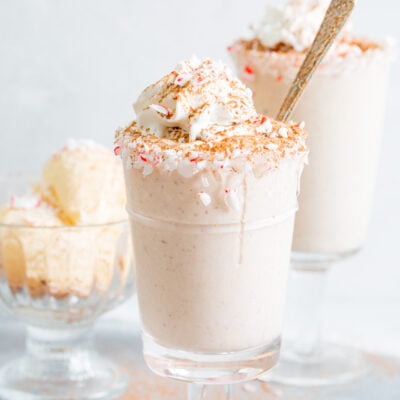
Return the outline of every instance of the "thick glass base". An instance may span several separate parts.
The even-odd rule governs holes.
[[[7,366],[0,371],[0,399],[5,400],[96,400],[114,399],[123,393],[127,388],[128,381],[126,376],[120,373],[112,364],[98,358],[91,360],[92,366],[85,365],[85,367],[90,373],[80,379],[69,377],[60,378],[46,375],[40,376],[37,370],[38,366],[35,364],[31,365],[30,359],[23,358]]]
[[[258,377],[271,369],[277,362],[280,350],[280,338],[267,345],[243,351],[215,354],[182,351],[173,349],[169,349],[159,345],[149,335],[144,335],[143,339],[144,345],[144,354],[146,362],[152,371],[159,375],[188,382],[195,382],[198,384],[224,384],[241,382],[250,380]]]
[[[308,387],[343,383],[356,378],[368,371],[368,362],[362,353],[354,349],[342,346],[331,344],[323,344],[316,349],[312,354],[300,354],[297,352],[292,352],[288,349],[284,351],[278,364],[273,370],[262,378],[263,380],[272,381],[288,385]]]
[[[46,330],[38,328],[28,327],[28,333],[26,354],[21,358],[4,367],[0,371],[0,399],[5,400],[97,400],[113,399],[120,395],[128,388],[128,377],[110,362],[101,358],[92,346],[90,330],[88,328],[63,331]]]

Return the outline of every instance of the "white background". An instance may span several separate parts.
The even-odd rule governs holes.
[[[19,170],[39,170],[42,162],[69,137],[90,137],[111,147],[115,129],[133,118],[131,104],[143,88],[173,68],[177,61],[195,54],[230,61],[225,47],[245,33],[248,25],[258,20],[263,12],[266,0],[167,0],[0,0],[0,172]],[[400,219],[399,215],[400,197],[400,118],[399,99],[400,84],[399,67],[397,63],[393,70],[388,107],[388,113],[375,201],[369,238],[362,254],[335,267],[329,280],[325,324],[326,334],[333,339],[361,346],[370,350],[400,355]],[[360,0],[354,16],[355,30],[372,37],[382,37],[388,34],[400,38],[400,2],[396,0]]]

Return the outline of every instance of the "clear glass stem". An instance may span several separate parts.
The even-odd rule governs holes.
[[[207,400],[207,391],[212,386],[208,385],[193,383],[188,384],[188,400]],[[223,385],[223,395],[217,395],[218,400],[233,400],[232,389],[232,385]],[[214,388],[217,385],[213,385]]]
[[[311,357],[315,354],[317,354],[321,339],[322,315],[326,282],[330,264],[328,263],[321,263],[308,268],[303,265],[295,265],[291,272],[290,283],[290,292],[287,321],[288,342],[290,347],[288,350],[302,357]]]
[[[76,327],[70,324],[66,324],[61,328],[45,328],[28,325],[27,330],[26,351],[23,357],[14,361],[0,370],[0,398],[13,400],[22,399],[59,400],[66,399],[93,400],[117,398],[126,390],[128,382],[126,374],[123,373],[111,363],[101,358],[94,349],[92,325]]]
[[[26,351],[27,365],[31,366],[35,364],[35,370],[29,372],[37,377],[50,376],[54,379],[62,380],[66,379],[77,380],[87,379],[91,377],[91,364],[92,366],[91,353],[93,350],[93,342],[92,325],[66,329],[48,329],[30,326],[27,327]]]

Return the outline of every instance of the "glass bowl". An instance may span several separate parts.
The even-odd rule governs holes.
[[[53,227],[0,224],[0,302],[5,308],[24,322],[27,328],[26,350],[23,357],[2,368],[0,372],[0,397],[7,399],[41,400],[50,399],[105,399],[112,398],[123,392],[127,385],[127,376],[110,362],[100,357],[94,347],[92,340],[92,327],[97,318],[128,298],[133,292],[133,273],[129,224],[126,220],[103,224],[79,226],[61,226]],[[21,177],[3,179],[1,200],[9,199],[9,192],[21,195],[21,188],[28,187],[26,181],[21,186]]]

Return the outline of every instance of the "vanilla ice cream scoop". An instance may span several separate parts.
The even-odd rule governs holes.
[[[41,226],[45,227],[60,226],[62,225],[62,221],[58,218],[58,210],[43,200],[38,196],[34,195],[25,195],[23,196],[12,196],[8,204],[0,208],[0,222],[8,225],[29,226]]]
[[[26,288],[32,297],[38,297],[48,294],[58,297],[62,297],[72,294],[87,298],[94,289],[104,294],[110,287],[115,271],[119,271],[124,280],[129,272],[130,265],[129,249],[122,252],[119,246],[124,236],[125,204],[125,190],[121,163],[111,151],[91,141],[85,140],[71,140],[48,160],[44,167],[41,182],[34,186],[35,194],[11,197],[8,204],[0,209],[0,274],[4,272],[11,290],[15,292]]]
[[[78,225],[103,223],[117,221],[125,219],[125,191],[123,179],[123,173],[121,164],[112,153],[105,148],[89,140],[69,140],[65,146],[48,160],[44,167],[42,177],[42,183],[38,185],[38,189],[44,199],[60,210],[60,216],[67,224]]]

